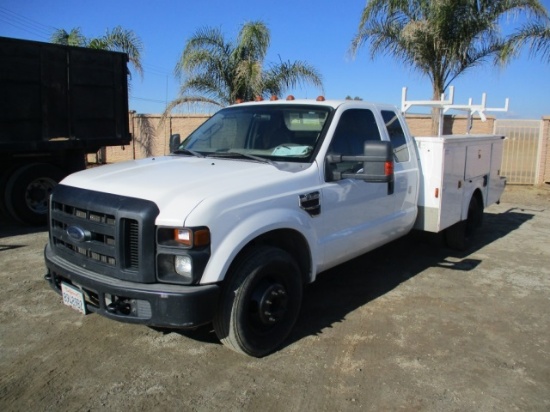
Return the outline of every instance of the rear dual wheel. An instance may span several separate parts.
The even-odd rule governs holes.
[[[267,246],[260,246],[247,251],[228,275],[220,306],[214,320],[214,330],[222,343],[237,352],[256,357],[262,357],[276,350],[289,335],[297,319],[300,310],[302,298],[302,282],[299,268],[292,257],[286,252],[278,248]]]
[[[477,229],[482,226],[483,218],[483,206],[476,196],[472,196],[469,205],[467,219],[459,222],[451,226],[445,230],[445,239],[448,246],[452,249],[463,251],[469,247],[471,238]]]

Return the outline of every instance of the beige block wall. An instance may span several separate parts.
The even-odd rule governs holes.
[[[172,134],[180,134],[182,141],[194,130],[207,119],[210,115],[173,115],[161,124],[161,115],[153,114],[130,114],[130,131],[133,137],[131,144],[124,146],[117,146],[107,147],[105,150],[104,163],[112,163],[155,156],[160,156],[169,154],[169,139]],[[88,155],[88,162],[95,162],[95,155]]]
[[[550,116],[544,116],[543,119],[543,127],[541,143],[542,147],[540,148],[542,157],[540,162],[539,177],[537,184],[550,183]]]
[[[427,114],[406,114],[406,120],[409,128],[413,136],[432,136],[431,130],[432,122],[431,115]],[[443,134],[467,134],[467,116],[461,115],[445,115]],[[470,130],[470,134],[493,134],[495,117],[487,117],[487,119],[484,123],[479,117],[474,117],[472,120],[472,129]]]
[[[101,153],[88,156],[88,162],[93,163],[101,162],[106,163],[112,163],[135,159],[169,154],[169,137],[173,134],[180,134],[182,141],[194,130],[207,119],[210,115],[173,115],[161,124],[161,116],[157,114],[137,114],[130,113],[130,131],[133,137],[132,141],[129,145],[108,147]],[[407,115],[407,123],[412,134],[418,136],[431,136],[431,115]],[[445,116],[444,134],[465,134],[467,122],[466,116]],[[474,118],[471,133],[479,134],[489,134],[493,132],[494,118],[488,118],[486,122],[482,122],[479,118]]]
[[[160,122],[161,116],[157,114],[130,114],[130,131],[133,137],[132,141],[129,145],[108,147],[96,154],[88,155],[88,163],[112,163],[142,158],[169,154],[169,137],[173,134],[180,134],[182,141],[201,124],[208,119],[210,115],[173,115],[162,124]],[[550,115],[543,118],[542,158],[540,164],[538,184],[550,181]],[[431,115],[408,114],[406,118],[409,129],[414,136],[431,136]],[[467,126],[467,116],[447,115],[445,119],[444,134],[465,134]],[[495,118],[490,117],[484,122],[479,118],[473,118],[471,134],[493,134]]]

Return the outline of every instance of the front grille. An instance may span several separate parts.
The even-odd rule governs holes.
[[[159,214],[155,204],[145,200],[89,191],[58,185],[52,196],[50,211],[50,242],[54,251],[68,261],[98,273],[121,279],[143,282],[154,282],[154,219]]]

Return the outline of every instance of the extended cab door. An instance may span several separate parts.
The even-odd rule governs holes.
[[[395,196],[386,183],[368,183],[360,179],[348,178],[337,180],[333,178],[334,170],[344,173],[361,173],[363,164],[359,162],[345,162],[334,164],[325,161],[325,182],[322,187],[322,205],[319,238],[323,246],[326,268],[345,261],[383,244],[396,237],[395,216]],[[341,113],[340,118],[337,113],[334,120],[338,122],[327,153],[348,156],[359,156],[363,155],[365,141],[381,141],[382,134],[373,111],[367,108],[349,108]]]

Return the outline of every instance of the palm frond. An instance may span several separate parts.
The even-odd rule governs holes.
[[[111,30],[107,30],[106,34],[100,38],[94,39],[100,46],[102,48],[114,51],[120,51],[128,54],[129,60],[133,67],[140,76],[143,77],[143,69],[141,65],[141,56],[143,49],[143,45],[141,39],[132,30],[124,29],[120,26],[118,26]]]
[[[512,35],[504,48],[498,56],[498,62],[503,65],[505,64],[518,54],[521,49],[529,45],[529,53],[532,58],[539,58],[543,61],[550,63],[550,25],[531,23],[523,26]]]
[[[55,44],[59,44],[63,45],[85,47],[87,43],[85,36],[81,34],[81,29],[77,27],[78,28],[74,28],[69,32],[63,29],[55,29],[50,38],[50,42]]]

